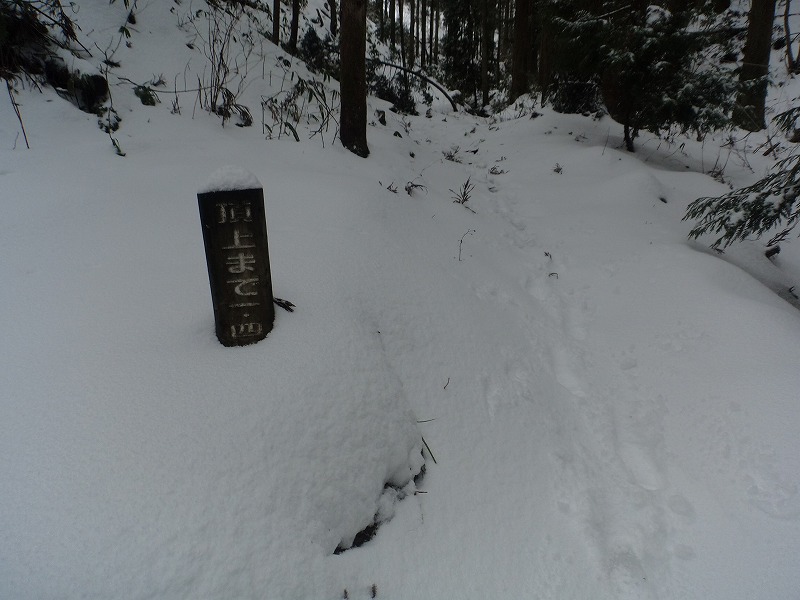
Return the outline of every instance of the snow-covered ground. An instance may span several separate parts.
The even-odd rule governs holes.
[[[48,91],[21,90],[18,97],[32,148],[26,150],[9,102],[0,104],[0,279],[0,598],[215,598],[324,599],[355,598],[417,599],[484,598],[766,600],[800,598],[800,312],[788,288],[800,285],[800,244],[793,240],[770,262],[756,240],[719,255],[685,239],[691,224],[680,221],[690,200],[729,189],[706,175],[720,153],[721,139],[678,146],[643,137],[636,155],[621,151],[621,129],[614,122],[552,113],[514,118],[514,109],[492,121],[455,113],[442,101],[428,118],[394,116],[369,128],[370,158],[361,160],[326,138],[264,140],[255,106],[282,85],[276,50],[265,42],[262,62],[243,97],[258,120],[252,128],[225,127],[183,95],[181,114],[171,114],[169,95],[156,107],[143,107],[128,86],[112,90],[123,123],[116,135],[127,157],[117,157],[93,118]],[[195,193],[214,170],[230,163],[249,170],[264,184],[274,293],[296,304],[294,314],[278,310],[274,330],[259,344],[229,350],[216,341]],[[167,4],[152,3],[139,13],[130,48],[119,48],[119,74],[139,82],[162,72],[170,83],[190,59],[195,73],[203,70]],[[123,6],[85,0],[82,27],[99,45],[114,37]],[[732,155],[724,175],[736,185],[755,180],[769,163],[751,153],[752,173]],[[386,521],[366,545],[334,555],[377,515]],[[465,207],[452,201],[469,177],[474,189]],[[389,106],[371,98],[369,112]],[[412,482],[425,457],[426,475]]]

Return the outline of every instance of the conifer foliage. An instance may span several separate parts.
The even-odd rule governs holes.
[[[481,47],[479,27],[480,17],[478,2],[473,1],[445,0],[443,4],[443,13],[445,29],[442,41],[443,62],[442,63],[444,79],[451,88],[460,90],[464,97],[477,97],[480,77],[479,65],[480,59],[478,53]]]
[[[723,249],[734,242],[744,240],[752,236],[758,237],[770,231],[775,231],[766,246],[772,246],[784,240],[800,220],[800,154],[795,154],[778,162],[770,174],[750,186],[732,191],[722,196],[699,198],[689,205],[684,220],[697,220],[688,237],[695,239],[707,234],[716,234],[720,236],[710,245],[716,249]],[[794,108],[777,116],[773,121],[785,131],[793,131],[800,117],[800,108]]]
[[[606,1],[600,4],[577,0],[551,0],[547,10],[551,24],[556,30],[557,51],[553,53],[555,71],[570,80],[595,80],[599,86],[603,100],[611,116],[624,126],[626,147],[633,152],[637,131],[644,129],[657,133],[675,127],[701,135],[727,124],[736,84],[730,74],[712,66],[705,58],[712,47],[723,42],[722,33],[726,31],[713,16],[712,6],[678,2],[671,9],[642,2],[632,4],[617,0]]]

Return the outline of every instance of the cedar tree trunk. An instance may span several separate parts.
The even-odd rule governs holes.
[[[338,32],[338,27],[337,0],[328,0],[329,5],[330,9],[330,28],[331,36],[335,38]]]
[[[529,0],[516,0],[515,4],[513,45],[512,52],[512,65],[510,99],[515,100],[528,91],[528,76],[529,68],[528,61],[530,54]]]
[[[273,25],[272,40],[275,45],[280,45],[280,28],[281,6],[281,0],[273,0]]]
[[[738,95],[736,107],[733,114],[734,123],[746,130],[757,131],[765,128],[765,105],[773,24],[775,16],[776,0],[752,0],[746,41],[743,53],[742,66],[740,73],[740,83],[743,88]]]
[[[295,54],[297,46],[299,22],[300,4],[300,0],[292,0],[292,11],[290,29],[290,36],[288,44],[289,53]]]
[[[341,63],[340,86],[341,105],[340,138],[343,146],[358,156],[365,157],[369,155],[366,132],[367,124],[367,104],[365,59],[366,51],[366,0],[341,0],[341,34],[340,49]]]

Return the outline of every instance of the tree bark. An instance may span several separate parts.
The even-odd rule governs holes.
[[[290,36],[288,44],[289,52],[293,54],[296,52],[298,36],[300,5],[300,0],[292,0],[292,13],[290,27]]]
[[[490,52],[491,44],[490,36],[492,35],[493,31],[491,24],[492,21],[490,13],[490,0],[482,0],[482,9],[481,54],[480,58],[481,66],[481,85],[482,99],[481,106],[484,107],[489,104],[489,90],[490,86],[489,71]]]
[[[752,0],[747,34],[739,80],[743,88],[739,94],[733,116],[734,123],[744,129],[751,131],[758,131],[765,128],[765,103],[767,91],[770,55],[772,38],[772,29],[775,16],[776,0]]]
[[[410,34],[411,38],[409,46],[408,67],[413,68],[416,58],[416,32],[415,28],[416,24],[415,9],[415,0],[409,0],[410,14]]]
[[[428,28],[429,34],[428,64],[435,64],[434,43],[434,34],[435,0],[429,0],[429,24]]]
[[[426,18],[426,13],[427,7],[426,0],[421,0],[420,5],[420,28],[421,32],[420,55],[420,65],[423,70],[426,66],[426,56],[427,52],[426,43],[426,27],[427,23]]]
[[[360,157],[366,157],[370,154],[367,142],[367,101],[365,60],[366,50],[366,0],[342,0],[341,11],[341,39],[340,44],[341,62],[340,85],[341,114],[340,125],[340,138],[344,147]]]
[[[389,7],[389,25],[390,29],[389,33],[390,47],[391,55],[394,56],[396,52],[396,0],[390,0]]]
[[[273,0],[273,25],[272,40],[275,45],[280,45],[280,30],[281,8],[281,0]]]
[[[439,0],[435,0],[436,4],[436,17],[435,24],[434,43],[434,47],[433,56],[435,57],[435,61],[438,65],[439,59],[439,40],[440,34],[441,12],[441,6]]]
[[[420,44],[420,8],[421,0],[417,0],[414,7],[416,15],[415,18],[416,26],[414,40],[415,38],[415,58],[418,59],[420,54],[419,46]]]
[[[791,0],[785,0],[784,23],[784,29],[786,44],[786,52],[787,68],[789,75],[799,74],[800,70],[800,65],[794,55],[792,47],[792,36],[790,30],[790,14]]]
[[[528,9],[529,7],[529,17],[528,38],[529,42],[527,63],[528,69],[528,82],[537,80],[538,76],[539,54],[539,47],[540,49],[539,39],[541,27],[541,15],[537,8],[537,5],[533,3],[529,0]]]
[[[541,90],[543,103],[549,94],[554,75],[552,65],[552,40],[553,36],[549,23],[543,27],[539,37],[539,56],[537,73],[538,83]]]
[[[511,47],[513,36],[513,4],[512,0],[505,0],[505,8],[504,17],[505,27],[503,33],[503,41],[502,46],[504,55],[507,55]]]
[[[407,67],[406,56],[405,34],[404,21],[404,7],[403,0],[398,0],[399,24],[399,39],[401,63],[402,67]]]
[[[328,0],[329,5],[330,9],[330,28],[331,36],[335,38],[338,32],[338,21],[337,0]]]
[[[512,65],[510,99],[515,100],[528,91],[528,77],[529,67],[528,63],[530,42],[529,35],[530,31],[529,22],[529,0],[516,0],[515,4],[513,45],[512,50]]]

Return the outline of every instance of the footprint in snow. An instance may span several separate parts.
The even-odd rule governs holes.
[[[664,486],[664,480],[654,461],[647,454],[647,450],[631,442],[621,442],[618,451],[623,464],[635,483],[644,489],[650,491],[661,490]]]

